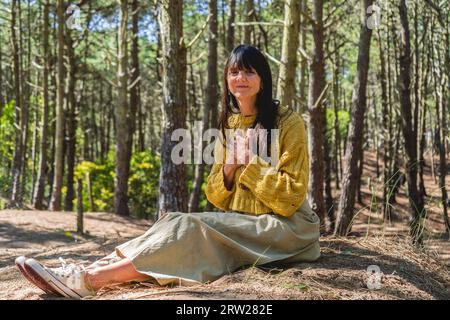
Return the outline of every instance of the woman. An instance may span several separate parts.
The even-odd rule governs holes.
[[[308,181],[308,164],[307,139],[303,122],[299,115],[286,107],[279,107],[277,101],[272,100],[272,80],[269,64],[260,51],[252,46],[240,45],[233,50],[225,66],[221,116],[219,126],[223,135],[215,144],[214,163],[208,179],[205,193],[209,201],[224,212],[211,212],[191,213],[171,212],[164,215],[143,235],[117,247],[113,253],[86,268],[79,265],[63,263],[61,268],[48,268],[33,259],[17,258],[16,264],[25,277],[46,292],[76,298],[92,295],[103,286],[128,282],[153,280],[162,285],[173,283],[188,285],[213,281],[243,266],[316,260],[320,256],[319,237],[319,219],[309,206],[306,197]],[[243,141],[249,145],[251,134],[240,140],[234,135],[232,144],[225,138],[230,130],[241,130],[246,133],[254,133],[256,129],[265,129],[268,134],[266,138],[260,140],[259,148],[252,151],[246,150],[239,164],[236,151],[231,162],[226,156]],[[272,140],[279,148],[275,166],[267,160],[266,152],[274,150]]]

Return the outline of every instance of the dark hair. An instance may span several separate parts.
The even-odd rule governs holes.
[[[257,95],[256,103],[257,115],[252,127],[254,127],[258,124],[263,128],[268,130],[267,143],[269,153],[270,151],[270,130],[276,128],[277,124],[279,101],[272,98],[272,77],[270,67],[268,62],[264,55],[255,47],[241,44],[233,49],[225,65],[223,76],[224,83],[222,92],[221,105],[222,110],[219,122],[219,130],[220,128],[224,137],[225,135],[225,129],[229,128],[228,123],[228,118],[230,114],[235,113],[232,109],[239,110],[238,103],[236,99],[229,90],[227,83],[228,68],[236,66],[238,70],[250,70],[253,68],[261,78],[262,89]]]

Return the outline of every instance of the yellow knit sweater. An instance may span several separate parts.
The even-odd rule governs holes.
[[[286,112],[288,107],[280,107],[281,119],[278,126],[279,132],[279,160],[276,166],[276,174],[261,175],[261,168],[271,168],[270,164],[259,156],[255,156],[256,163],[251,163],[246,166],[244,165],[237,169],[234,176],[234,184],[230,191],[225,188],[223,170],[224,162],[216,157],[218,148],[223,148],[222,143],[216,143],[215,152],[215,162],[208,178],[205,192],[208,200],[219,209],[226,211],[236,211],[244,213],[258,215],[268,213],[275,213],[287,217],[291,216],[301,205],[306,197],[309,175],[307,137],[303,120],[297,112]],[[249,127],[257,116],[244,116],[239,113],[230,116],[228,120],[229,126],[234,129],[239,128],[244,129]],[[225,150],[222,149],[225,156]]]

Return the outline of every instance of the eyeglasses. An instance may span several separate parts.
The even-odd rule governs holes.
[[[228,71],[228,77],[232,78],[236,78],[238,77],[240,73],[242,73],[242,77],[244,77],[248,79],[256,76],[258,74],[254,71],[250,70],[230,70],[232,71]]]

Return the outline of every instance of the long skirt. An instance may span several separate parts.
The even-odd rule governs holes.
[[[313,261],[319,258],[320,254],[319,239],[319,218],[312,210],[306,200],[301,206],[291,217],[285,217],[273,214],[253,215],[231,212],[204,212],[194,213],[172,212],[163,215],[146,233],[115,248],[115,252],[110,255],[130,259],[133,265],[138,272],[149,276],[160,285],[176,284],[188,286],[202,283],[211,282],[244,266],[255,266],[276,263],[288,263],[304,261]]]

